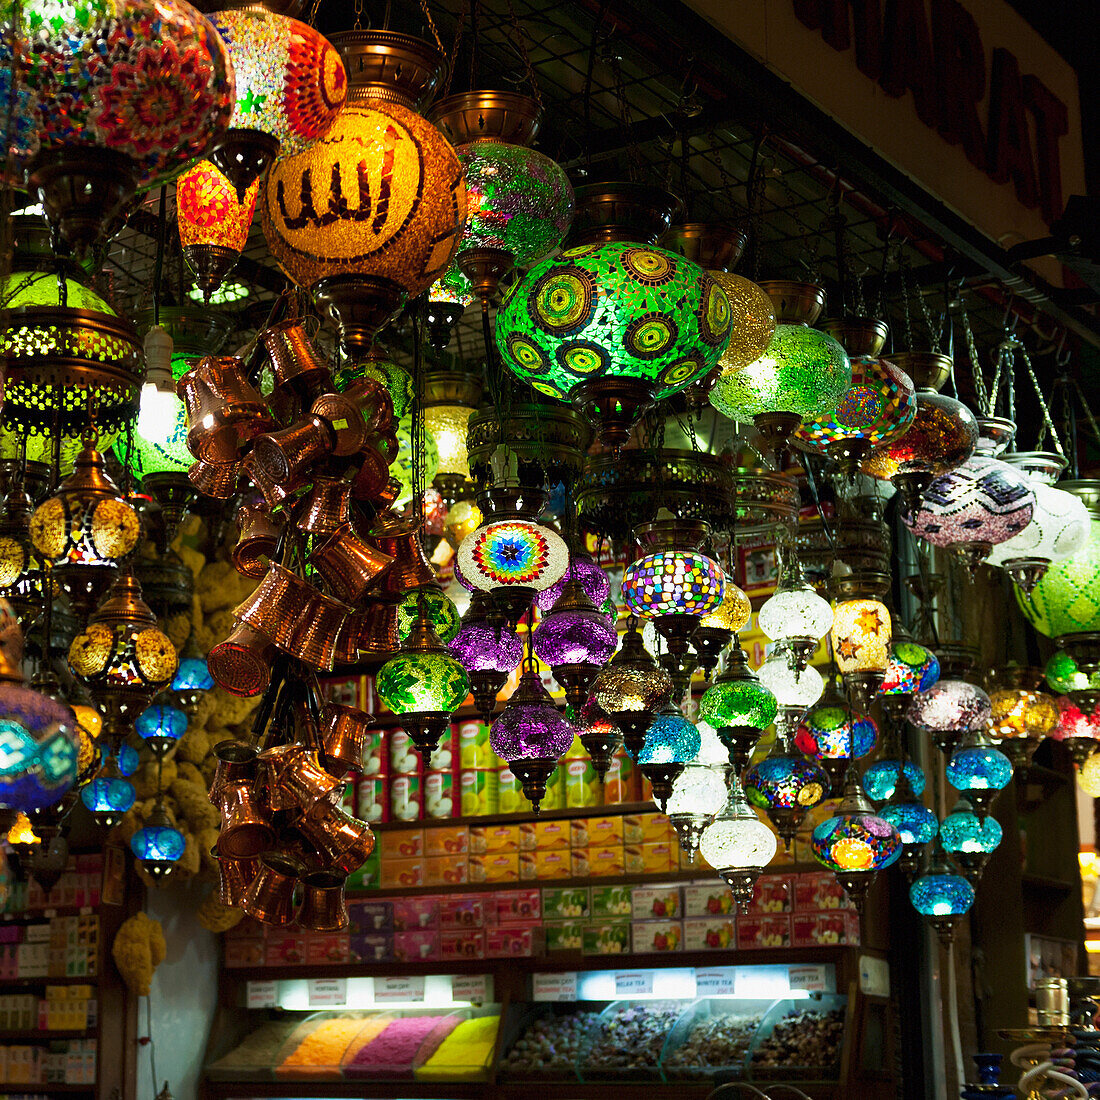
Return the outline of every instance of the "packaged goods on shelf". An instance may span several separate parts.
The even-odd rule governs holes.
[[[672,952],[682,950],[684,935],[682,921],[646,921],[644,922],[632,922],[632,931],[631,935],[632,949],[635,954]]]
[[[726,918],[719,916],[715,917],[686,918],[683,923],[684,929],[684,949],[688,951],[721,950],[730,950],[736,946],[735,925],[732,917]]]
[[[618,921],[595,921],[587,922],[583,925],[582,940],[582,952],[586,955],[620,955],[629,953],[631,949],[631,924],[628,919]]]

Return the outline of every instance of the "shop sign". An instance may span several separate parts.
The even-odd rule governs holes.
[[[347,1005],[347,979],[325,979],[312,979],[307,981],[308,1007],[335,1007]]]
[[[374,1003],[411,1002],[423,1002],[425,994],[425,976],[416,977],[394,977],[376,978],[374,985]]]

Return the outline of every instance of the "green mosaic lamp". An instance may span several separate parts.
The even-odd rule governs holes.
[[[730,303],[717,283],[694,262],[652,245],[677,207],[667,194],[648,188],[611,184],[583,187],[577,191],[577,218],[569,246],[557,257],[541,262],[507,290],[497,318],[496,343],[504,365],[539,393],[571,403],[594,424],[604,445],[622,447],[634,423],[653,402],[682,390],[712,370],[728,344],[731,331]]]
[[[1058,488],[1074,495],[1084,503],[1089,513],[1089,533],[1086,541],[1073,557],[1050,564],[1029,595],[1017,588],[1016,597],[1023,614],[1038,632],[1048,637],[1069,640],[1067,636],[1100,633],[1100,481],[1093,480],[1061,481]]]
[[[824,416],[834,411],[852,384],[852,367],[845,349],[830,335],[810,327],[824,303],[824,292],[814,285],[781,281],[770,281],[760,284],[772,298],[778,322],[774,335],[762,357],[740,369],[722,374],[711,391],[710,402],[721,413],[734,421],[754,423],[771,450],[782,450],[803,420]]]
[[[450,642],[460,630],[461,621],[455,605],[440,587],[428,585],[410,589],[399,604],[397,610],[397,628],[399,638],[404,642],[415,627],[421,602],[425,604],[429,620],[437,636],[443,643]]]
[[[430,767],[431,755],[451,720],[451,714],[462,704],[470,690],[468,675],[460,662],[450,655],[433,628],[428,599],[419,599],[416,618],[400,652],[378,670],[375,687],[378,696],[394,714],[398,724],[406,730],[421,754],[425,767]]]
[[[743,771],[763,731],[776,717],[778,706],[775,695],[761,683],[748,665],[747,655],[735,638],[727,667],[700,699],[699,718],[715,729],[727,750],[737,776]]]
[[[363,358],[348,362],[336,372],[334,379],[337,392],[341,393],[357,382],[364,380],[373,380],[382,384],[389,394],[393,404],[395,418],[400,421],[408,415],[414,396],[414,387],[411,375],[393,361],[388,351],[376,342]]]

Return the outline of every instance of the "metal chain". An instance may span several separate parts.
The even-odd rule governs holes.
[[[899,258],[899,271],[901,287],[901,300],[907,351],[915,351],[915,344],[913,333],[909,299],[910,292],[908,274],[909,268],[908,259],[904,253]]]
[[[917,291],[917,299],[929,334],[930,350],[937,353],[940,349],[941,330],[934,324],[926,296],[918,286]]]
[[[308,25],[312,27],[315,26],[316,17],[320,6],[321,0],[313,0],[307,19]]]
[[[959,315],[971,368],[974,387],[979,408],[987,409],[991,408],[989,394],[982,371],[978,352],[964,302],[960,296],[959,303]]]
[[[1089,405],[1078,381],[1073,378],[1072,383],[1083,412],[1090,426],[1094,439],[1100,443],[1100,427]]]
[[[821,281],[818,265],[818,255],[824,234],[820,231],[815,234],[808,223],[800,220],[793,212],[791,216],[800,224],[799,241],[803,254],[799,259],[806,272],[808,281],[816,283]],[[790,205],[791,212],[802,203],[782,172],[776,173],[780,186],[783,190]]]
[[[612,44],[608,41],[606,58],[614,75],[614,90],[619,108],[620,122],[630,164],[630,174],[632,182],[637,182],[642,172],[642,160],[633,130],[631,113],[625,90],[625,83],[622,72],[621,59],[613,50]]]
[[[363,6],[363,0],[354,0],[355,21],[354,25],[354,29],[357,30],[361,29]]]
[[[848,266],[853,278],[855,282],[855,309],[857,314],[863,316],[868,315],[868,309],[865,294],[865,287],[864,282],[865,272],[856,269],[854,264],[851,260]]]
[[[509,0],[507,4],[516,46],[523,61],[527,78],[532,90],[532,96],[541,112],[543,104],[540,90],[529,54],[526,36],[519,21],[514,7],[513,0]]]
[[[994,416],[998,397],[1003,384],[1014,373],[1015,359],[1014,351],[1019,343],[1009,333],[998,347],[994,371],[987,403],[984,410],[986,416]],[[1011,411],[1007,415],[1012,416]]]
[[[444,55],[446,52],[429,8],[428,0],[420,0],[420,6],[437,47]],[[357,13],[362,5],[362,0],[356,0]]]
[[[468,13],[468,0],[462,0],[457,16],[454,36],[447,70],[439,98],[445,98],[449,93],[453,77],[457,66],[458,54],[462,39],[465,20]]]

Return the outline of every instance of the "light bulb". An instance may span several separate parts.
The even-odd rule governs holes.
[[[142,386],[136,430],[137,434],[150,443],[164,445],[174,436],[183,404],[175,393],[159,389],[154,383],[147,382]]]

